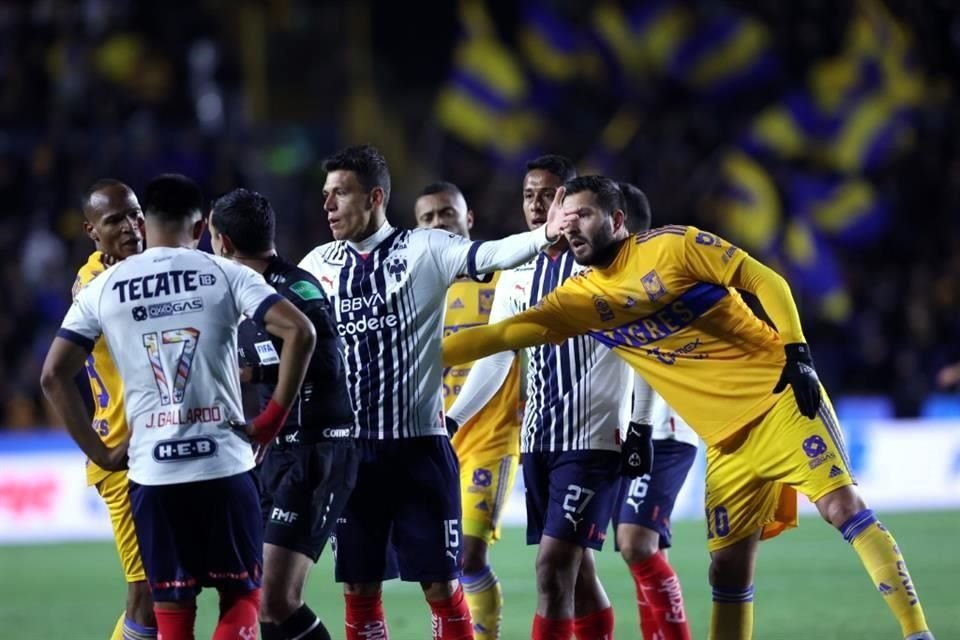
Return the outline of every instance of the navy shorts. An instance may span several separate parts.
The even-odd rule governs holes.
[[[428,436],[398,440],[357,440],[360,457],[357,483],[337,524],[334,542],[336,580],[340,582],[369,583],[399,577],[405,581],[440,582],[454,579],[460,576],[462,534],[458,461],[447,436]]]
[[[280,448],[276,445],[271,446],[258,470],[261,493],[261,508],[265,526],[264,541],[305,555],[317,562],[356,483],[358,468],[358,453],[353,439],[310,444],[303,444]]]
[[[526,495],[527,521],[527,544],[536,546],[544,535],[598,550],[602,548],[610,520],[619,480],[620,453],[611,451],[572,451],[556,452],[524,453],[521,458]]]
[[[670,519],[675,502],[696,457],[697,446],[673,440],[654,440],[654,459],[651,473],[637,478],[622,478],[616,502],[617,508],[614,518],[615,527],[621,523],[639,525],[657,532],[660,537],[660,548],[670,548],[672,540]]]
[[[236,475],[204,481],[166,485],[141,485],[131,481],[129,492],[134,523],[146,574],[155,601],[167,602],[194,599],[204,586],[234,592],[250,592],[261,585],[263,525],[260,515],[258,491],[252,471]]]

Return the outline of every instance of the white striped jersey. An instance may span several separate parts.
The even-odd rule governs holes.
[[[697,446],[700,439],[694,431],[639,374],[634,374],[632,421],[641,424],[648,424],[652,426],[652,437],[656,440],[675,440]]]
[[[313,249],[299,265],[315,276],[331,299],[346,363],[349,390],[361,438],[392,439],[446,434],[443,417],[441,344],[447,287],[461,274],[474,276],[522,264],[547,245],[544,228],[489,242],[473,242],[447,231],[422,229],[402,230],[385,223],[375,234],[360,243],[333,241]]]
[[[653,427],[652,435],[654,440],[675,440],[696,446],[699,442],[699,438],[691,428],[666,402],[660,395],[654,392],[654,399],[651,411],[651,423]]]
[[[585,450],[619,450],[621,428],[626,426],[630,416],[633,374],[629,366],[610,349],[585,334],[569,339],[559,345],[547,344],[526,349],[527,363],[526,385],[527,399],[521,437],[521,452]],[[502,274],[496,289],[490,323],[495,322],[533,306],[572,275],[585,269],[575,262],[572,252],[567,250],[554,257],[542,252],[528,263]],[[602,307],[598,306],[598,313],[604,313]]]
[[[255,270],[196,250],[156,246],[127,259],[105,271],[79,292],[57,335],[91,349],[101,333],[123,382],[127,423],[132,431],[129,452],[129,479],[144,485],[163,485],[199,481],[239,474],[255,466],[250,445],[227,422],[244,420],[237,359],[237,328],[245,316],[261,322],[267,310],[281,298]]]

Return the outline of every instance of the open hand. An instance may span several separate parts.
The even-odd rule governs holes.
[[[551,242],[557,241],[568,227],[571,221],[575,219],[577,214],[571,211],[563,211],[563,200],[565,196],[565,188],[561,186],[557,190],[547,214],[547,220],[545,224],[546,238]]]

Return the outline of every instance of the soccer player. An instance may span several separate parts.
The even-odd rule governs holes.
[[[597,576],[591,549],[601,550],[620,481],[620,429],[628,423],[633,375],[629,367],[601,344],[584,336],[555,345],[527,349],[527,402],[520,445],[527,509],[527,544],[539,546],[536,562],[538,601],[532,632],[533,639],[569,638],[572,632],[582,640],[612,639],[614,627],[613,609]],[[527,263],[500,275],[494,298],[490,322],[514,315],[533,305],[581,269],[565,241],[547,249]],[[562,156],[548,155],[529,161],[523,184],[525,218],[530,229],[542,225],[550,202],[564,182],[576,175],[572,163]],[[515,358],[513,353],[503,352],[476,362],[449,416],[457,423],[471,419],[496,392]]]
[[[358,460],[354,443],[355,427],[346,385],[346,377],[329,301],[312,275],[279,257],[274,246],[275,216],[269,201],[260,194],[239,188],[218,199],[213,205],[209,225],[214,253],[260,272],[266,281],[310,319],[318,337],[306,378],[286,423],[258,468],[265,530],[261,633],[264,640],[330,640],[329,633],[314,612],[303,601],[303,590],[309,569],[317,561],[355,483]],[[240,375],[259,386],[261,410],[267,406],[274,391],[283,344],[250,319],[240,324],[239,337],[241,361],[246,364]]]
[[[689,640],[690,632],[679,579],[667,560],[666,550],[671,544],[670,518],[678,494],[695,459],[698,440],[696,434],[640,376],[636,375],[634,381],[633,412],[622,447],[623,476],[615,504],[614,519],[617,545],[634,579],[640,616],[640,625],[644,640]],[[644,193],[634,185],[621,182],[619,186],[626,207],[625,212],[631,231],[642,233],[649,231],[651,216],[649,204]]]
[[[462,528],[457,461],[448,437],[443,413],[440,350],[446,290],[461,274],[472,277],[521,264],[560,236],[565,220],[557,216],[558,206],[541,229],[490,242],[471,242],[455,234],[429,229],[403,230],[394,227],[385,220],[390,191],[390,174],[384,157],[370,145],[346,148],[325,161],[324,206],[334,240],[311,251],[299,265],[316,276],[333,303],[347,368],[349,391],[360,430],[358,444],[361,458],[357,484],[336,527],[336,578],[345,585],[347,640],[365,640],[388,637],[381,601],[381,586],[384,576],[419,582],[432,612],[434,638],[446,640],[472,637],[472,623],[459,581]],[[396,572],[387,563],[390,540],[396,550]]]
[[[230,424],[243,420],[236,360],[238,323],[245,314],[257,318],[287,346],[280,359],[277,385],[271,404],[243,431],[260,446],[270,442],[282,425],[300,387],[314,343],[313,324],[252,270],[193,249],[203,227],[203,200],[197,185],[181,175],[163,175],[149,182],[143,194],[148,250],[126,259],[91,282],[77,296],[48,352],[41,376],[42,388],[81,448],[101,469],[122,469],[129,448],[129,494],[145,571],[153,594],[159,637],[165,640],[192,640],[197,594],[203,587],[216,587],[220,593],[220,616],[213,640],[255,639],[262,558],[262,532],[251,445]],[[123,380],[126,417],[131,433],[130,441],[109,448],[84,422],[82,398],[72,379],[101,335]]]
[[[476,416],[461,427],[452,422],[452,443],[460,465],[460,490],[463,513],[463,573],[461,580],[473,621],[475,639],[492,640],[500,637],[503,597],[500,583],[488,560],[488,548],[500,537],[500,515],[513,486],[519,459],[519,419],[520,405],[519,363],[513,363],[497,393]],[[427,186],[415,203],[415,215],[418,227],[440,229],[469,239],[474,216],[458,187],[450,182],[437,182]],[[489,318],[497,274],[478,281],[468,278],[458,278],[447,291],[444,336],[461,329],[486,323]],[[444,369],[443,390],[445,409],[449,409],[457,397],[470,369],[469,365]]]
[[[111,636],[111,640],[139,640],[156,637],[156,624],[153,613],[153,603],[141,560],[127,492],[127,473],[125,469],[113,471],[104,469],[87,460],[87,484],[95,487],[107,506],[117,548],[127,585],[127,602]],[[94,183],[83,196],[84,230],[94,243],[95,250],[78,272],[73,289],[73,297],[110,266],[141,251],[143,242],[140,230],[143,220],[140,205],[132,189],[118,180],[104,178]],[[128,430],[123,405],[123,385],[111,358],[104,340],[98,339],[85,363],[85,370],[90,386],[93,403],[93,429],[109,448],[127,440]]]
[[[569,280],[528,311],[496,324],[468,329],[446,338],[443,357],[447,367],[500,351],[589,335],[629,362],[707,443],[706,505],[714,606],[710,626],[711,639],[751,638],[753,622],[753,570],[759,541],[796,525],[797,490],[805,494],[852,545],[900,625],[903,636],[911,640],[932,639],[914,586],[895,540],[861,498],[853,480],[839,426],[829,400],[821,388],[788,285],[779,275],[717,236],[692,227],[668,226],[630,237],[625,230],[622,197],[615,183],[604,177],[588,176],[568,182],[563,213],[578,215],[565,234],[578,261],[592,269]],[[769,327],[748,309],[736,289],[755,293],[777,329]]]

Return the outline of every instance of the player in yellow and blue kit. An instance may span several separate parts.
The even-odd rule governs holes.
[[[779,275],[719,237],[692,227],[668,226],[630,237],[625,229],[622,196],[614,181],[593,175],[568,181],[563,213],[578,215],[564,232],[578,261],[593,268],[568,280],[533,308],[502,322],[457,333],[444,340],[445,367],[500,351],[563,340],[588,333],[624,358],[707,443],[706,503],[714,605],[709,636],[715,640],[752,638],[753,567],[759,541],[796,525],[797,490],[807,496],[852,545],[909,640],[932,640],[919,599],[896,541],[861,499],[850,472],[845,446],[832,406],[819,383],[788,285]],[[777,329],[769,327],[748,309],[737,290],[755,293]]]
[[[479,413],[463,425],[453,425],[448,418],[454,449],[459,459],[464,546],[462,582],[474,622],[474,633],[476,640],[491,640],[499,637],[503,595],[498,579],[489,564],[488,547],[500,537],[500,516],[513,485],[519,461],[519,412],[520,386],[519,359],[515,359],[504,382],[495,396]],[[442,229],[467,238],[474,219],[459,188],[449,182],[438,182],[427,186],[415,203],[415,213],[419,227]],[[497,275],[485,282],[464,278],[456,281],[448,288],[444,324],[444,336],[470,327],[485,325],[489,319]],[[445,410],[449,410],[459,393],[471,367],[470,363],[444,369],[443,390]]]
[[[89,460],[87,466],[87,484],[95,487],[107,506],[121,563],[128,586],[125,611],[117,622],[110,640],[140,640],[156,637],[153,603],[142,563],[130,508],[126,470],[113,471],[102,469]],[[104,179],[93,184],[83,198],[84,228],[97,247],[78,272],[73,291],[73,296],[111,265],[142,250],[142,232],[143,216],[137,197],[126,184],[112,179]],[[128,438],[128,430],[124,410],[122,382],[103,339],[99,339],[87,359],[85,368],[93,401],[93,427],[108,447],[116,447]]]

